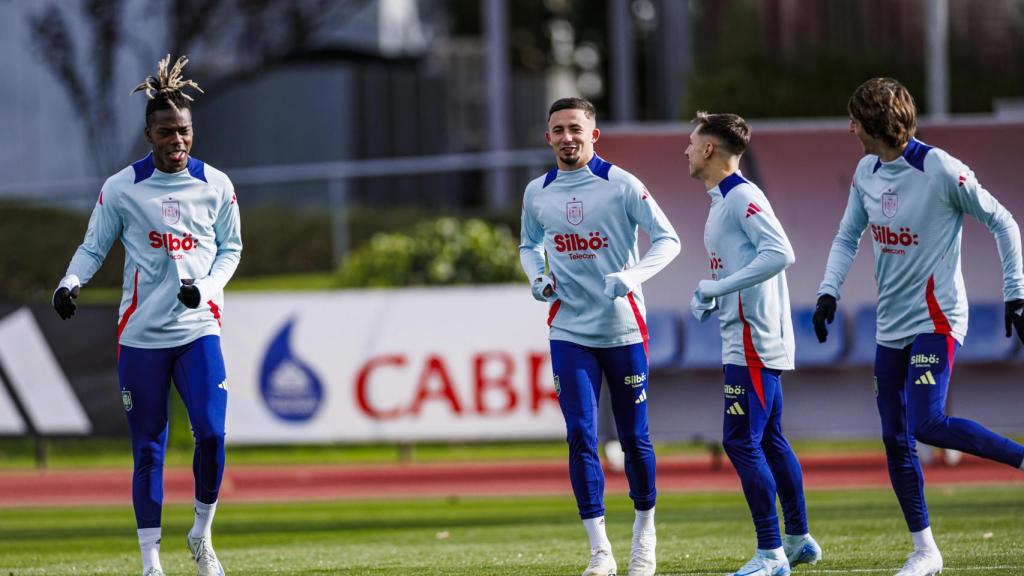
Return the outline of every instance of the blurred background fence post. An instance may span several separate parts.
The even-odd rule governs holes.
[[[332,178],[328,183],[329,210],[331,217],[332,257],[335,269],[342,265],[348,253],[349,245],[349,230],[348,223],[349,219],[348,198],[348,181],[343,178]]]

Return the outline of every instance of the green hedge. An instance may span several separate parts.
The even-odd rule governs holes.
[[[345,287],[372,287],[473,284],[512,282],[525,280],[518,258],[518,241],[506,226],[493,226],[479,219],[460,219],[446,217],[418,224],[408,233],[378,233],[366,244],[352,253],[339,271],[338,284]]]
[[[0,208],[0,245],[5,246],[0,252],[0,298],[25,300],[34,299],[49,299],[57,283],[63,275],[70,259],[83,237],[88,221],[88,214],[52,208],[21,205],[12,203],[1,203]],[[93,282],[102,286],[116,286],[121,284],[123,250],[117,243]]]

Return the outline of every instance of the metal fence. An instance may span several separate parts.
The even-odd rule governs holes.
[[[352,204],[351,187],[356,180],[364,179],[474,172],[504,175],[518,169],[532,178],[552,164],[552,152],[547,148],[489,152],[339,161],[225,169],[237,189],[291,186],[296,187],[308,195],[313,195],[308,184],[320,184],[326,192],[326,209],[331,216],[333,259],[336,265],[344,258],[349,246],[348,211]],[[15,200],[44,204],[60,204],[68,208],[85,210],[91,207],[104,180],[99,178],[83,178],[71,180],[0,185],[0,199]]]

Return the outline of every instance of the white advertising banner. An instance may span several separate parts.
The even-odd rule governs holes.
[[[547,338],[546,306],[535,301],[524,286],[504,286],[294,293],[228,294],[221,340],[228,371],[227,441],[233,443],[271,443],[530,439],[564,437],[565,430],[554,389]]]

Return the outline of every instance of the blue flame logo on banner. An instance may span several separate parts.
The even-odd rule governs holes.
[[[274,337],[264,357],[260,377],[260,388],[263,399],[274,414],[283,420],[291,422],[302,422],[311,419],[322,405],[323,395],[323,387],[320,380],[310,368],[293,354],[290,344],[290,335],[295,321],[291,318]]]

